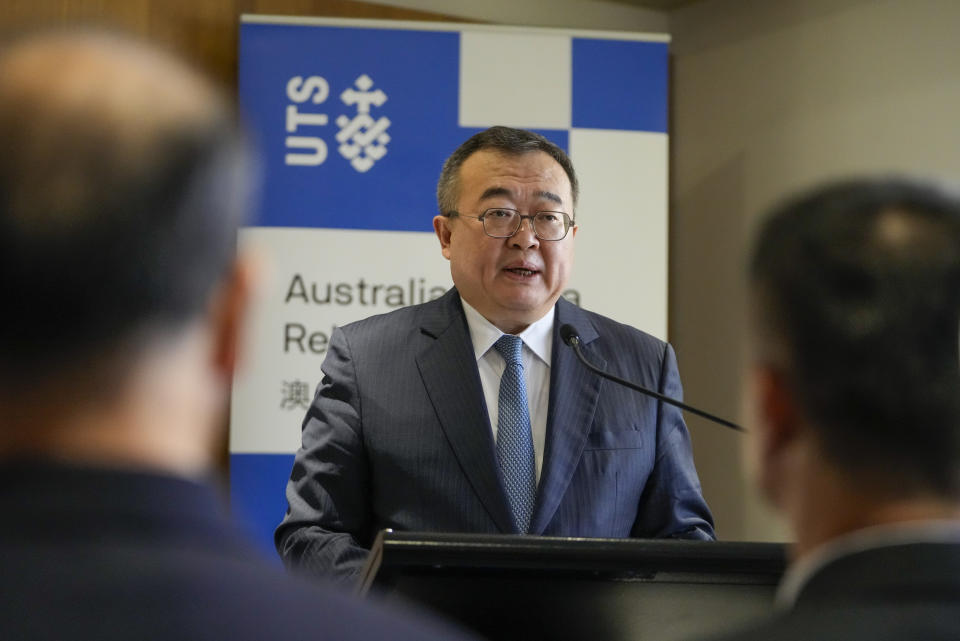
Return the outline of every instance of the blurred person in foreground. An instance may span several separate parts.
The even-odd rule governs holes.
[[[747,640],[960,640],[960,239],[960,195],[906,179],[843,181],[796,198],[774,212],[760,232],[750,267],[753,330],[752,389],[756,413],[751,456],[761,491],[784,514],[796,537],[792,563],[778,591],[778,615],[755,629],[728,638]]]
[[[248,197],[249,157],[224,99],[202,79],[168,56],[122,36],[96,32],[52,31],[22,36],[5,43],[0,54],[0,298],[5,304],[0,326],[0,632],[4,639],[415,639],[456,637],[298,582],[263,560],[225,516],[216,491],[207,484],[235,357],[236,338],[244,316],[251,277],[248,262],[235,256],[235,240]]]

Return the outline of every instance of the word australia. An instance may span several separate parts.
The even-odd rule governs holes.
[[[308,281],[298,273],[293,275],[284,298],[284,304],[300,303],[310,305],[350,306],[354,305],[369,306],[384,305],[388,307],[400,307],[427,302],[443,296],[447,288],[439,285],[428,285],[425,278],[409,278],[406,283],[370,283],[361,277],[355,282],[325,282]]]

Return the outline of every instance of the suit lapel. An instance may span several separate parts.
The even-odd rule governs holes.
[[[580,308],[562,298],[558,300],[552,342],[549,406],[543,468],[530,533],[541,534],[550,522],[568,486],[581,455],[592,423],[602,382],[601,378],[590,373],[578,360],[572,349],[563,343],[559,336],[559,328],[568,323],[574,326],[580,334],[582,344],[587,345],[599,336],[589,317]],[[605,361],[594,356],[591,361],[601,368],[605,366]]]
[[[458,293],[453,288],[435,305],[428,307],[421,323],[421,332],[434,340],[418,354],[416,359],[421,377],[444,432],[467,478],[493,520],[503,533],[511,533],[515,531],[503,487],[499,477],[492,434],[474,353]]]

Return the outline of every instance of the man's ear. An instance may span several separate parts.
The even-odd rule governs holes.
[[[447,216],[438,215],[433,218],[433,224],[435,232],[440,242],[442,255],[447,259],[450,260],[451,228],[451,218]]]
[[[757,427],[763,430],[768,454],[787,446],[796,438],[800,422],[799,406],[787,374],[780,369],[769,365],[759,365],[755,372],[757,401],[761,425]]]
[[[220,286],[220,291],[215,296],[211,305],[209,316],[212,341],[212,364],[216,372],[226,380],[230,380],[240,360],[240,341],[246,326],[258,272],[257,263],[251,255],[242,254],[237,257]]]
[[[776,504],[786,476],[791,474],[791,455],[801,436],[802,424],[799,405],[788,374],[780,368],[765,364],[756,364],[751,375],[753,411],[755,419],[750,430],[751,454],[753,473],[762,492],[769,500]]]

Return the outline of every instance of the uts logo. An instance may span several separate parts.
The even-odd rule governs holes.
[[[351,165],[359,172],[365,172],[386,154],[390,137],[386,132],[390,125],[390,120],[384,116],[374,120],[370,115],[371,106],[381,107],[388,97],[382,90],[370,91],[374,83],[370,77],[364,74],[355,80],[356,89],[347,89],[341,95],[342,101],[348,105],[355,105],[357,113],[352,119],[345,115],[338,116],[336,123],[341,128],[336,137],[340,143],[339,152],[345,158],[351,161]]]
[[[337,117],[336,123],[339,128],[336,138],[340,155],[348,161],[357,172],[364,173],[387,154],[386,146],[391,139],[387,131],[391,124],[389,119],[382,116],[376,119],[371,116],[371,108],[382,106],[387,100],[387,96],[381,89],[371,90],[375,82],[367,75],[363,74],[354,81],[354,87],[344,90],[340,96],[343,103],[356,108],[356,113],[352,118],[344,114]],[[283,164],[290,166],[319,166],[326,161],[328,154],[327,144],[316,129],[328,125],[329,119],[328,114],[310,110],[310,106],[323,104],[329,96],[330,88],[326,79],[319,76],[311,76],[305,79],[301,76],[293,76],[287,83],[286,90],[288,99],[293,103],[287,106],[285,124],[287,135],[285,139],[286,153]]]

